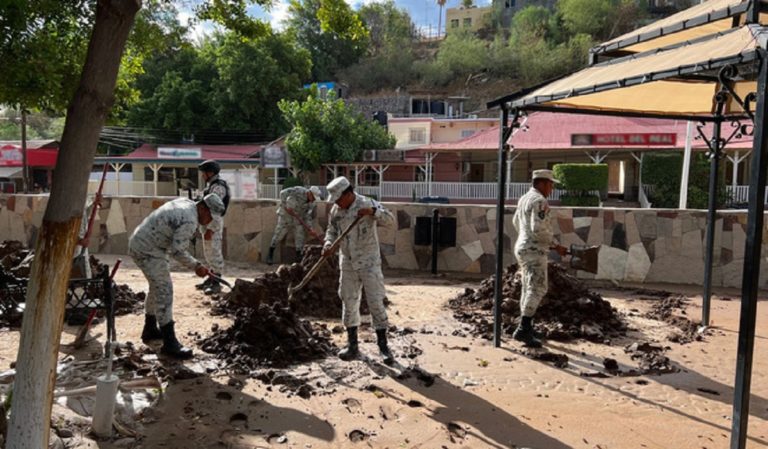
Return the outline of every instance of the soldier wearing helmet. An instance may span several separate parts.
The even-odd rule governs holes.
[[[309,187],[296,186],[280,190],[280,204],[277,210],[278,219],[267,257],[267,263],[271,265],[274,260],[274,252],[278,244],[284,239],[291,227],[294,232],[294,239],[298,262],[302,257],[305,238],[304,227],[301,222],[303,221],[310,230],[312,226],[316,200],[322,200],[322,194],[319,188],[315,186]],[[314,237],[320,240],[320,236],[313,231],[310,231]]]
[[[198,166],[206,184],[203,195],[214,194],[220,197],[224,205],[224,211],[221,216],[213,220],[209,225],[201,227],[200,231],[203,236],[203,249],[205,258],[216,275],[220,277],[223,271],[224,265],[222,242],[224,224],[223,219],[230,200],[230,191],[227,182],[220,177],[220,164],[214,160],[206,160]],[[195,287],[202,290],[208,295],[221,292],[221,286],[219,281],[210,278]]]

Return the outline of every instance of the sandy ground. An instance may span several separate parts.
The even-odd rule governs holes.
[[[466,326],[454,320],[446,302],[465,288],[476,285],[471,280],[396,273],[387,276],[391,322],[399,328],[411,327],[416,332],[393,337],[392,345],[400,363],[393,367],[381,365],[370,330],[362,333],[365,360],[345,363],[333,358],[292,368],[292,372],[311,379],[319,394],[306,399],[284,393],[257,380],[222,370],[192,379],[169,382],[156,405],[138,418],[143,438],[85,444],[80,447],[207,448],[335,448],[358,447],[389,448],[469,448],[598,449],[637,448],[712,449],[729,447],[739,308],[738,291],[721,291],[712,303],[713,329],[703,341],[682,345],[666,342],[667,324],[631,316],[632,331],[626,341],[615,341],[609,346],[585,342],[545,343],[551,351],[567,354],[571,362],[564,370],[526,357],[517,343],[506,339],[498,350],[487,340],[451,335]],[[758,309],[748,448],[768,448],[768,315],[768,301],[761,300]],[[200,281],[190,273],[174,271],[177,332],[183,342],[194,346],[194,332],[207,336],[214,324],[227,326],[228,318],[209,316],[210,303],[193,285]],[[664,375],[596,378],[579,375],[602,370],[603,357],[614,357],[623,368],[636,366],[623,351],[624,343],[654,339],[672,347],[667,354],[681,371]],[[620,310],[646,310],[650,304],[626,291],[604,287],[598,290]],[[140,348],[141,314],[117,317],[119,340],[133,342]],[[0,372],[16,358],[18,331],[1,330]],[[117,283],[127,283],[136,291],[147,289],[142,273],[127,259],[117,274]],[[416,378],[397,378],[404,369],[417,366],[437,376],[430,386]],[[666,288],[690,295],[689,318],[700,317],[700,297],[695,296],[698,288]],[[79,359],[99,358],[103,336],[99,336],[84,349],[73,354]],[[252,278],[261,267],[252,268],[232,266],[226,278]],[[62,340],[63,357],[77,328],[67,327]],[[213,360],[196,347],[196,358],[189,365]],[[403,354],[412,353],[416,347],[422,352],[411,359]],[[105,332],[103,324],[90,332],[94,335]],[[116,258],[102,255],[100,260],[112,264]],[[335,336],[337,345],[344,344],[340,336]]]

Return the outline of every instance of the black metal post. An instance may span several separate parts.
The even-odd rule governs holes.
[[[432,212],[431,234],[432,254],[432,274],[437,275],[438,252],[439,232],[439,211],[436,207]]]
[[[708,205],[705,262],[704,285],[701,326],[706,328],[710,324],[711,292],[713,261],[715,228],[717,217],[717,203],[719,162],[721,157],[721,141],[722,107],[725,103],[718,98],[718,110],[717,119],[713,125],[713,135],[710,147],[710,160],[709,192]],[[725,96],[725,93],[719,93],[718,97]]]
[[[731,449],[745,449],[748,429],[750,395],[756,319],[757,298],[759,282],[764,215],[764,200],[768,167],[768,134],[765,123],[768,119],[768,105],[766,96],[768,88],[768,52],[760,49],[760,68],[757,89],[757,103],[755,117],[749,193],[749,204],[746,235],[745,253],[743,267],[742,292],[737,357],[732,426]]]
[[[505,168],[507,156],[506,145],[506,140],[509,136],[508,129],[508,124],[509,112],[506,104],[502,104],[500,116],[500,135],[498,161],[498,195],[496,221],[497,229],[496,258],[493,313],[494,315],[494,346],[499,348],[501,344],[502,312],[501,314],[502,296],[502,274],[504,266],[504,221],[506,185],[506,173]]]

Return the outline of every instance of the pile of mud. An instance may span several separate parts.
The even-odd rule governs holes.
[[[31,263],[34,257],[31,250],[25,249],[23,244],[18,241],[3,241],[0,245],[0,267],[8,275],[18,278],[25,278],[29,276]]]
[[[241,308],[255,308],[262,304],[281,304],[300,316],[320,318],[337,318],[341,316],[342,304],[338,296],[339,280],[338,255],[333,255],[322,265],[307,285],[297,291],[289,299],[288,288],[299,284],[321,257],[322,247],[317,245],[306,247],[301,263],[279,266],[276,271],[263,274],[250,281],[238,279],[232,289],[215,308],[215,313],[229,313]],[[368,308],[364,298],[361,302],[361,314],[368,314]]]
[[[219,330],[201,342],[202,349],[227,362],[228,365],[248,370],[252,370],[258,367],[285,367],[308,361],[327,357],[335,352],[334,346],[330,341],[330,332],[326,329],[316,329],[307,321],[300,318],[292,311],[279,303],[261,304],[256,308],[242,308],[237,311],[233,325],[227,329]]]
[[[564,267],[551,262],[548,267],[549,288],[536,313],[534,320],[536,330],[549,339],[562,341],[581,338],[601,343],[610,338],[625,335],[626,325],[614,308],[598,294],[588,289],[584,283],[567,273]],[[493,330],[494,274],[481,282],[480,287],[476,290],[470,288],[449,302],[455,318],[472,326],[474,335],[488,339],[492,338]],[[504,333],[511,335],[519,323],[520,309],[521,278],[517,273],[517,265],[511,264],[503,273],[502,329]]]

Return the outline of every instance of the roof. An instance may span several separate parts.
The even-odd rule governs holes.
[[[734,17],[745,13],[750,5],[750,0],[709,0],[652,23],[594,47],[590,52],[598,54],[602,54],[618,50],[626,52],[638,52],[650,50],[662,46],[685,42],[711,34],[728,30],[733,27]],[[744,23],[740,17],[736,23]]]
[[[39,149],[43,148],[50,149],[55,149],[59,147],[59,142],[55,140],[27,140],[26,143],[27,149]],[[7,147],[12,147],[21,148],[21,141],[17,140],[0,140],[0,148]]]
[[[221,162],[239,163],[244,162],[254,163],[258,161],[262,150],[266,145],[260,144],[238,145],[205,145],[183,144],[144,144],[128,155],[96,158],[100,161],[115,162],[129,162],[176,163],[183,162],[198,163],[208,159],[214,159]]]
[[[43,140],[34,140],[32,141],[27,141],[27,165],[33,167],[55,167],[57,159],[59,143],[57,141]],[[23,167],[23,155],[21,151],[21,141],[0,141],[0,166],[11,167]]]
[[[518,151],[621,149],[630,149],[635,151],[669,149],[682,149],[685,145],[688,121],[684,120],[672,120],[579,114],[559,114],[548,112],[536,112],[529,115],[523,130],[517,131],[508,142]],[[458,141],[449,143],[435,143],[417,148],[422,151],[446,152],[461,151],[497,151],[499,146],[499,132],[498,125]],[[595,135],[674,135],[674,144],[612,145],[599,146],[581,145],[572,145],[572,135]],[[752,147],[751,137],[731,140],[725,149],[743,149]],[[706,149],[706,143],[698,139],[693,142],[693,148]],[[722,133],[725,138],[730,135],[728,124],[724,124]],[[711,136],[711,124],[707,124],[704,131],[706,136]]]

